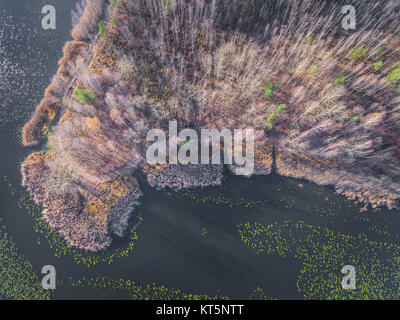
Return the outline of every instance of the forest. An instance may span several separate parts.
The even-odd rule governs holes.
[[[189,165],[175,164],[151,165],[146,162],[147,132],[155,127],[168,131],[168,122],[176,121],[179,129],[190,128],[199,132],[203,129],[255,129],[255,176],[275,173],[334,187],[336,192],[373,207],[400,208],[400,4],[397,0],[351,1],[357,12],[357,29],[344,31],[342,24],[341,1],[259,0],[81,0],[73,14],[72,40],[66,43],[57,73],[44,93],[44,97],[23,129],[22,140],[26,147],[40,147],[40,151],[31,153],[21,166],[23,183],[35,201],[43,206],[43,217],[48,224],[59,231],[72,246],[94,251],[105,249],[111,244],[113,235],[123,236],[130,216],[138,207],[142,194],[136,175],[142,173],[153,188],[177,190],[223,184],[223,176],[234,171],[237,165]]]

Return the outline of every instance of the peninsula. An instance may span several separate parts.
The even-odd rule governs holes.
[[[130,216],[137,208],[142,194],[136,175],[141,171],[151,186],[158,189],[169,188],[173,190],[220,185],[226,172],[235,170],[236,164],[183,165],[179,164],[150,165],[146,160],[146,151],[151,142],[145,141],[148,130],[160,128],[167,132],[169,121],[176,121],[179,129],[253,129],[255,133],[254,175],[267,175],[271,172],[334,187],[337,192],[357,201],[376,207],[400,208],[400,3],[396,0],[364,0],[355,5],[357,23],[355,29],[344,28],[341,20],[345,18],[340,1],[252,0],[86,0],[76,9],[71,41],[65,44],[63,57],[59,62],[59,68],[30,120],[23,129],[23,145],[42,150],[31,153],[21,165],[22,182],[36,202],[43,205],[43,219],[63,235],[70,245],[92,251],[102,250],[111,245],[113,235],[123,236]]]

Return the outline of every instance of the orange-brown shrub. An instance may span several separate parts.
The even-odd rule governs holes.
[[[85,41],[89,40],[97,33],[98,29],[98,23],[103,13],[103,9],[105,4],[105,0],[88,0],[87,5],[79,22],[72,30],[71,34],[74,40],[81,41]]]

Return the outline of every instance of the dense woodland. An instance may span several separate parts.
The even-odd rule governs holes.
[[[253,128],[256,133],[255,174],[269,174],[273,170],[284,176],[306,179],[322,185],[333,185],[338,192],[358,201],[377,207],[400,208],[400,4],[397,0],[351,1],[356,9],[357,26],[355,30],[343,30],[342,1],[258,0],[88,0],[80,2],[73,14],[72,41],[67,43],[57,72],[31,119],[23,128],[23,142],[25,146],[43,145],[43,151],[31,154],[22,165],[23,183],[37,202],[42,204],[44,219],[63,234],[71,245],[95,251],[109,247],[112,233],[123,236],[129,217],[142,194],[134,174],[140,171],[145,174],[151,186],[176,190],[222,184],[224,169],[232,170],[235,164],[225,169],[223,165],[170,165],[148,166],[145,159],[147,131],[154,128],[168,128],[168,121],[177,120],[180,128],[237,129]]]

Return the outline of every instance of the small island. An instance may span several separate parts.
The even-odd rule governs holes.
[[[221,185],[225,174],[234,171],[236,165],[212,164],[208,165],[150,164],[146,161],[146,151],[150,143],[146,139],[147,132],[155,127],[167,130],[169,121],[177,121],[179,128],[204,129],[253,129],[255,133],[254,175],[278,174],[334,187],[337,193],[375,208],[400,209],[400,7],[394,3],[392,7],[384,1],[375,1],[375,6],[361,5],[357,10],[357,29],[347,30],[342,27],[342,6],[333,0],[314,6],[311,1],[208,0],[85,0],[76,12],[71,41],[66,43],[58,70],[31,118],[23,129],[23,145],[34,150],[21,165],[22,182],[36,202],[42,205],[44,220],[63,235],[70,245],[90,251],[102,250],[110,246],[113,235],[124,236],[130,215],[138,208],[142,194],[137,177],[140,172],[153,188],[177,190]]]

